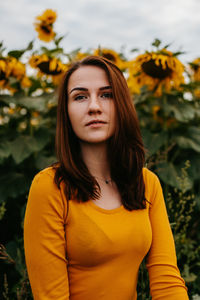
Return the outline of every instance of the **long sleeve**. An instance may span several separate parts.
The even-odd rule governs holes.
[[[147,261],[147,268],[149,273],[150,285],[150,289],[152,297],[152,300],[188,300],[187,289],[185,286],[184,280],[181,278],[179,270],[177,266],[177,262],[174,241],[169,222],[164,200],[161,186],[159,181],[156,175],[152,174],[151,178],[151,182],[148,182],[149,188],[152,192],[151,193],[149,213],[152,230],[152,242]]]
[[[54,185],[52,170],[51,172],[46,169],[35,176],[31,186],[25,215],[24,228],[24,241],[26,262],[29,278],[33,294],[35,300],[69,300],[69,291],[67,265],[66,254],[65,227],[67,211],[65,200],[60,190]]]

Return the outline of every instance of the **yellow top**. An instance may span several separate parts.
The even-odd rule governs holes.
[[[145,209],[129,211],[122,206],[118,208],[109,210],[101,208],[91,201],[80,203],[71,199],[68,203],[64,195],[64,186],[59,190],[54,182],[54,172],[53,168],[47,168],[36,175],[32,184],[29,195],[25,218],[24,229],[25,255],[29,278],[35,300],[137,300],[137,292],[136,292],[138,269],[147,252],[147,266],[149,274],[152,300],[189,300],[186,287],[177,267],[174,243],[170,227],[160,184],[157,176],[145,168],[143,173],[146,191],[146,199],[152,203]]]

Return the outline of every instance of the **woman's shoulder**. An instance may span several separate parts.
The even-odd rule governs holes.
[[[37,173],[33,179],[29,192],[27,207],[32,209],[36,211],[38,210],[43,213],[47,213],[52,214],[52,212],[56,212],[58,215],[63,216],[63,211],[66,218],[67,210],[67,203],[65,198],[64,189],[60,187],[60,189],[55,182],[54,177],[56,169],[53,166],[46,168]]]
[[[157,175],[153,172],[146,168],[143,168],[143,177],[145,186],[145,190],[146,196],[148,199],[152,199],[156,193],[160,190],[161,190],[161,186],[160,181]]]
[[[152,182],[159,181],[158,177],[155,173],[148,169],[149,168],[144,167],[143,170],[143,174],[144,182],[148,182],[150,181]]]
[[[57,167],[58,167],[57,164],[53,164],[53,165],[47,167],[41,170],[37,173],[35,175],[33,179],[33,180],[37,180],[36,181],[40,179],[46,180],[44,179],[50,179],[50,178],[54,180],[55,175]]]
[[[43,169],[36,174],[33,179],[32,182],[30,189],[29,194],[34,194],[44,198],[50,198],[54,199],[61,196],[64,197],[64,193],[63,191],[62,184],[58,187],[55,181],[55,176],[56,168],[55,166],[51,166],[44,169]]]
[[[47,177],[51,176],[50,177],[54,178],[56,169],[54,166],[51,166],[47,167],[41,170],[36,174],[34,178],[38,178],[43,177],[43,178]]]
[[[39,171],[33,178],[31,187],[32,186],[42,186],[47,189],[51,186],[52,188],[56,188],[56,185],[54,180],[56,169],[54,166],[51,166],[46,168]]]

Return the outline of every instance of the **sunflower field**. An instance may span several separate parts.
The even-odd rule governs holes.
[[[139,118],[146,151],[146,166],[157,174],[161,180],[175,241],[179,268],[188,288],[190,299],[200,299],[200,155],[200,57],[184,65],[179,58],[182,53],[169,51],[170,45],[162,45],[161,41],[157,39],[151,45],[151,51],[145,51],[138,53],[134,50],[130,55],[131,59],[126,57],[124,53],[119,53],[111,49],[101,47],[83,52],[81,48],[67,53],[61,46],[64,37],[57,34],[54,30],[54,24],[57,18],[56,12],[48,9],[36,17],[34,25],[40,44],[36,49],[34,42],[30,41],[25,49],[7,51],[2,42],[0,46],[0,161],[1,168],[0,179],[0,299],[12,300],[33,299],[26,271],[23,247],[23,221],[29,187],[34,176],[37,172],[55,162],[54,142],[56,122],[57,88],[61,78],[65,72],[73,62],[92,54],[102,56],[112,61],[124,72]],[[149,295],[148,278],[144,263],[140,267],[138,286],[138,300],[144,300],[151,299]]]

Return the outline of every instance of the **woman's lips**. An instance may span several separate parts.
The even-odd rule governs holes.
[[[87,127],[94,128],[99,128],[105,125],[107,123],[97,122],[95,123],[91,123],[88,125],[87,126]]]
[[[101,126],[105,124],[106,124],[106,122],[99,120],[93,120],[89,122],[85,125],[87,126],[91,126],[93,127],[96,126],[94,127],[98,126],[96,127]]]

